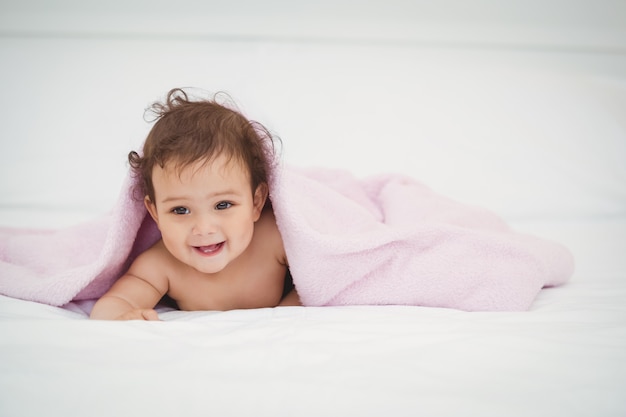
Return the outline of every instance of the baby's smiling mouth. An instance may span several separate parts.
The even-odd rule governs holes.
[[[204,255],[212,255],[218,253],[222,248],[224,244],[224,242],[220,242],[220,243],[210,245],[202,246],[194,246],[194,249]]]

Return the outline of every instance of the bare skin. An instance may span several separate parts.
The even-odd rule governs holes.
[[[158,320],[158,315],[153,308],[166,293],[175,301],[181,310],[224,310],[272,307],[280,305],[300,305],[296,292],[292,291],[281,301],[286,270],[286,262],[284,251],[271,249],[283,246],[272,214],[270,210],[263,214],[255,226],[255,237],[251,243],[249,251],[219,273],[208,276],[180,262],[169,253],[161,240],[148,250],[138,257],[126,274],[98,301],[91,314],[91,318],[100,319],[121,319]],[[145,279],[140,276],[149,276],[157,279]],[[114,312],[122,312],[116,318]],[[248,267],[255,264],[255,268]]]
[[[193,166],[175,176],[166,169],[155,168],[153,176],[157,202],[153,203],[146,198],[146,206],[162,232],[163,238],[137,258],[129,269],[95,305],[91,313],[92,319],[145,320],[159,320],[154,307],[165,294],[174,299],[181,310],[223,310],[274,307],[280,305],[301,305],[295,290],[281,300],[287,266],[287,261],[281,237],[272,210],[263,208],[267,194],[267,186],[261,185],[252,195],[245,171],[235,163],[227,163],[217,157],[215,162],[206,166]],[[210,193],[205,197],[207,189],[220,191]]]

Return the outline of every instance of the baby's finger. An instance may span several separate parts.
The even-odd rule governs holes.
[[[145,320],[154,321],[160,321],[160,320],[157,313],[154,309],[150,309],[148,310],[144,310],[142,311],[142,315]]]

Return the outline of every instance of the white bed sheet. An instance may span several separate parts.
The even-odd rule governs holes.
[[[225,312],[163,313],[164,322],[93,322],[66,310],[5,298],[0,299],[1,358],[0,387],[1,391],[0,414],[4,416],[71,415],[109,416],[113,415],[260,416],[412,416],[417,415],[440,416],[621,416],[626,412],[623,389],[626,384],[626,285],[576,284],[543,292],[530,313],[469,313],[451,310],[409,307],[283,308]]]
[[[0,416],[64,415],[69,416],[153,415],[218,416],[504,416],[622,416],[626,414],[626,284],[623,280],[624,260],[590,249],[598,245],[624,247],[626,232],[624,221],[554,226],[525,225],[564,239],[578,256],[580,266],[571,284],[542,291],[530,311],[513,313],[471,313],[446,309],[392,306],[368,306],[313,308],[291,307],[223,312],[184,312],[160,309],[162,322],[104,322],[87,320],[88,302],[58,308],[0,296]]]

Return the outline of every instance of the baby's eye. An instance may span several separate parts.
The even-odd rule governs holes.
[[[224,210],[230,208],[232,205],[232,203],[228,202],[221,202],[217,204],[215,208],[218,210]]]
[[[184,207],[176,207],[171,210],[173,214],[182,215],[188,214],[190,213],[189,209],[188,209]]]

